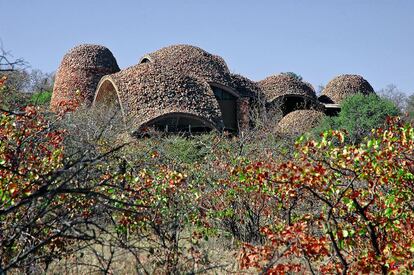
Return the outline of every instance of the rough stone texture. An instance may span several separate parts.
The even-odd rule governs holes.
[[[357,75],[344,74],[346,75],[341,75],[336,77],[330,81],[322,92],[322,94],[319,100],[326,103],[335,103],[339,104],[342,100],[348,96],[353,95],[359,93],[366,94],[375,93],[374,90],[368,81],[361,76]]]
[[[319,124],[319,123],[323,118],[325,116],[324,113],[316,110],[297,110],[288,114],[281,119],[276,127],[276,131],[281,134],[290,135],[299,135],[304,133],[308,131]]]
[[[254,114],[272,114],[272,109],[278,109],[284,116],[276,128],[283,133],[300,133],[309,129],[323,116],[323,106],[318,100],[314,89],[311,84],[300,80],[293,75],[284,73],[271,76],[259,82],[255,82],[245,77],[230,72],[224,60],[197,47],[188,45],[175,45],[164,48],[144,56],[139,64],[120,71],[114,56],[106,47],[95,45],[80,45],[69,51],[64,57],[57,73],[51,104],[52,110],[57,110],[62,101],[74,99],[76,90],[80,90],[80,99],[89,105],[94,98],[107,108],[119,99],[125,120],[132,121],[136,130],[155,119],[167,114],[177,113],[185,117],[193,118],[212,128],[224,129],[222,112],[211,86],[225,90],[237,97],[237,119],[240,130],[247,129],[252,123],[250,115],[254,109]],[[346,96],[360,92],[365,94],[374,92],[370,84],[358,75],[342,75],[329,82],[319,100],[325,103],[338,103]]]
[[[315,91],[312,86],[308,83],[299,80],[293,76],[288,74],[280,73],[282,74],[274,75],[270,76],[258,82],[261,89],[265,95],[268,102],[269,103],[273,102],[277,98],[285,96],[292,95],[307,97],[311,99],[316,99]]]
[[[264,98],[264,95],[258,83],[251,80],[246,77],[243,76],[238,74],[232,74],[230,75],[231,79],[231,87],[236,90],[237,90],[239,94],[243,97],[249,97],[253,99],[257,99]]]
[[[231,78],[229,70],[223,58],[209,53],[198,47],[189,45],[173,45],[171,46],[165,47],[152,53],[148,54],[141,58],[141,62],[150,62],[160,64],[164,67],[174,69],[178,74],[187,75],[192,75],[203,79],[208,82],[212,82],[231,87]]]
[[[239,130],[241,130],[241,131],[249,129],[250,123],[250,105],[249,98],[239,98],[237,103],[238,109],[237,107],[238,114],[237,114],[239,125]]]
[[[82,101],[89,105],[92,102],[97,85],[101,78],[105,75],[114,73],[120,70],[116,61],[116,60],[110,50],[103,46],[85,44],[73,48],[65,55],[57,71],[53,91],[51,102],[51,109],[57,111],[60,105],[63,101],[74,100],[76,91],[79,90],[80,94],[78,95]]]
[[[143,63],[128,68],[112,75],[105,76],[101,81],[102,82],[109,80],[114,83],[118,92],[123,110],[128,120],[132,120],[136,126],[136,130],[142,125],[158,117],[168,113],[179,113],[198,118],[204,121],[211,126],[221,130],[223,123],[220,108],[212,90],[206,81],[191,75],[185,75],[181,74],[176,71],[166,67],[159,63]]]

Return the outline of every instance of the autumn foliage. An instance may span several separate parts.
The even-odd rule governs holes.
[[[268,274],[305,273],[321,274],[388,273],[398,274],[413,272],[414,265],[414,128],[396,118],[389,119],[385,128],[376,129],[359,144],[351,145],[345,142],[347,136],[340,131],[328,130],[315,140],[303,136],[296,142],[293,155],[262,150],[256,155],[241,153],[248,147],[240,141],[214,135],[191,140],[175,138],[174,143],[163,148],[162,141],[142,139],[128,144],[105,141],[101,132],[95,133],[97,138],[92,145],[70,148],[69,144],[78,144],[80,139],[69,136],[70,127],[64,128],[61,123],[77,104],[75,100],[62,107],[62,112],[50,118],[31,105],[18,112],[1,112],[0,117],[0,274],[10,271],[33,273],[46,272],[51,263],[76,258],[88,251],[99,259],[93,270],[107,274],[114,273],[112,266],[117,249],[134,256],[137,271],[144,273],[178,274],[186,272],[201,273],[211,269],[224,273],[230,264],[240,269]],[[213,237],[226,244],[239,254],[237,260],[231,255],[232,264],[213,262],[208,244]],[[110,257],[94,249],[98,244],[110,252]]]
[[[297,144],[297,154],[294,160],[274,166],[267,171],[268,175],[264,181],[274,198],[285,205],[310,204],[317,206],[314,211],[298,211],[288,221],[276,219],[261,231],[268,239],[264,245],[245,244],[241,254],[240,261],[242,268],[257,268],[269,274],[278,274],[287,272],[362,273],[401,273],[414,269],[414,131],[411,125],[404,125],[397,119],[389,119],[387,129],[376,129],[371,136],[359,145],[344,145],[344,134],[338,131],[328,131],[323,134],[320,141],[302,139]],[[253,177],[248,181],[257,181],[257,174],[252,173]]]

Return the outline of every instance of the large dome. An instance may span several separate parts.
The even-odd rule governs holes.
[[[103,46],[97,45],[84,44],[75,47],[68,52],[64,57],[57,71],[51,102],[51,108],[56,111],[63,102],[75,99],[76,96],[79,96],[81,100],[88,104],[92,102],[97,85],[101,78],[105,75],[114,73],[120,70],[116,61],[116,60],[110,50]],[[79,95],[75,93],[79,90]]]
[[[325,116],[324,113],[316,110],[297,110],[288,114],[282,118],[279,122],[277,126],[277,132],[282,134],[293,135],[299,135],[304,133],[310,130],[314,127],[316,127],[323,118]]]
[[[335,103],[339,104],[343,99],[347,97],[358,93],[367,94],[374,93],[374,90],[368,81],[361,76],[357,75],[344,74],[346,75],[341,75],[336,77],[329,82],[326,86],[322,93],[321,97],[318,99],[322,102],[327,103]]]
[[[160,117],[170,114],[176,114],[185,117],[193,118],[205,123],[207,127],[220,129],[223,125],[220,108],[212,90],[206,81],[191,75],[183,75],[174,70],[165,67],[161,64],[151,63],[144,63],[133,66],[114,74],[103,77],[98,86],[93,105],[97,106],[102,102],[106,102],[105,98],[116,99],[120,101],[120,105],[127,120],[132,121],[137,130],[143,125]]]
[[[298,96],[307,97],[311,99],[316,99],[315,91],[311,85],[298,79],[298,78],[286,73],[280,73],[282,74],[274,75],[270,76],[258,82],[259,85],[266,97],[268,102],[271,102],[280,97],[287,96]]]
[[[178,73],[185,75],[193,75],[202,78],[208,82],[213,82],[224,85],[229,86],[230,82],[230,72],[224,60],[220,57],[209,53],[198,47],[189,45],[174,45],[165,47],[152,53],[148,54],[141,58],[140,63],[144,63],[148,62],[162,64],[164,67],[173,69]]]

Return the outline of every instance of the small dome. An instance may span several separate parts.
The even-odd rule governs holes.
[[[189,45],[173,45],[171,46],[165,47],[152,53],[146,55],[141,59],[140,63],[144,63],[149,62],[161,64],[165,67],[173,69],[178,73],[186,75],[193,75],[202,78],[208,82],[215,82],[224,85],[229,86],[230,78],[230,72],[223,58],[209,53],[198,47]]]
[[[266,96],[268,102],[271,102],[280,97],[287,96],[300,96],[307,97],[312,99],[316,99],[315,91],[312,86],[308,83],[304,82],[293,76],[285,73],[270,76],[258,82],[259,85],[263,92]]]
[[[278,133],[290,135],[299,135],[304,133],[317,126],[324,116],[325,116],[323,112],[318,111],[314,110],[297,110],[292,112],[291,112],[282,118],[279,122],[276,128]]]
[[[212,90],[208,83],[197,77],[183,75],[174,70],[155,63],[141,63],[114,74],[103,77],[96,92],[94,105],[98,105],[97,99],[106,98],[100,93],[105,93],[112,92],[118,95],[125,116],[128,121],[134,121],[136,126],[136,131],[142,125],[161,116],[173,113],[195,118],[199,120],[205,121],[207,125],[212,125],[218,129],[222,128],[223,123],[220,108]],[[106,87],[109,81],[113,87],[112,91]],[[107,98],[115,98],[108,96]]]
[[[374,90],[368,81],[361,76],[357,75],[344,74],[336,77],[330,81],[322,92],[322,94],[319,100],[325,103],[335,103],[339,104],[345,98],[352,95],[359,93],[365,94],[375,93]]]
[[[64,57],[57,71],[53,91],[51,102],[51,106],[52,110],[58,110],[59,106],[62,102],[75,99],[76,95],[76,90],[80,92],[79,96],[89,105],[92,101],[96,87],[102,76],[120,71],[116,60],[110,50],[103,46],[85,44],[74,47]]]

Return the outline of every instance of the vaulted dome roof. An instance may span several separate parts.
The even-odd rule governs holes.
[[[224,60],[219,56],[211,54],[198,47],[189,45],[172,45],[158,50],[152,53],[148,54],[141,58],[140,63],[151,62],[161,64],[165,67],[176,70],[178,73],[186,75],[193,75],[202,78],[208,82],[215,82],[227,86],[230,82],[230,72]]]
[[[75,99],[76,96],[80,96],[80,99],[88,104],[92,102],[95,90],[102,76],[120,71],[116,60],[110,50],[103,46],[97,45],[84,44],[77,46],[72,49],[64,56],[58,69],[56,75],[51,102],[51,106],[52,110],[58,110],[62,102]],[[79,94],[75,93],[79,90]]]
[[[208,84],[204,80],[193,75],[184,75],[180,74],[176,71],[157,63],[143,63],[128,68],[117,73],[103,77],[98,87],[95,98],[95,105],[99,104],[99,101],[105,97],[102,93],[111,92],[116,92],[123,110],[126,118],[137,122],[137,129],[142,125],[160,116],[170,113],[174,113],[181,114],[197,118],[218,129],[220,129],[223,125],[220,108],[212,90]],[[113,90],[104,87],[111,83]]]
[[[290,95],[307,97],[312,99],[316,99],[315,91],[312,86],[308,83],[304,82],[293,76],[285,73],[270,76],[258,82],[259,85],[266,97],[269,103],[276,99],[283,96],[288,96]]]
[[[374,93],[374,90],[368,81],[363,78],[362,76],[358,75],[344,74],[346,75],[341,75],[336,77],[330,81],[322,92],[320,99],[320,101],[327,103],[341,103],[342,100],[347,97],[358,93],[367,94]]]

